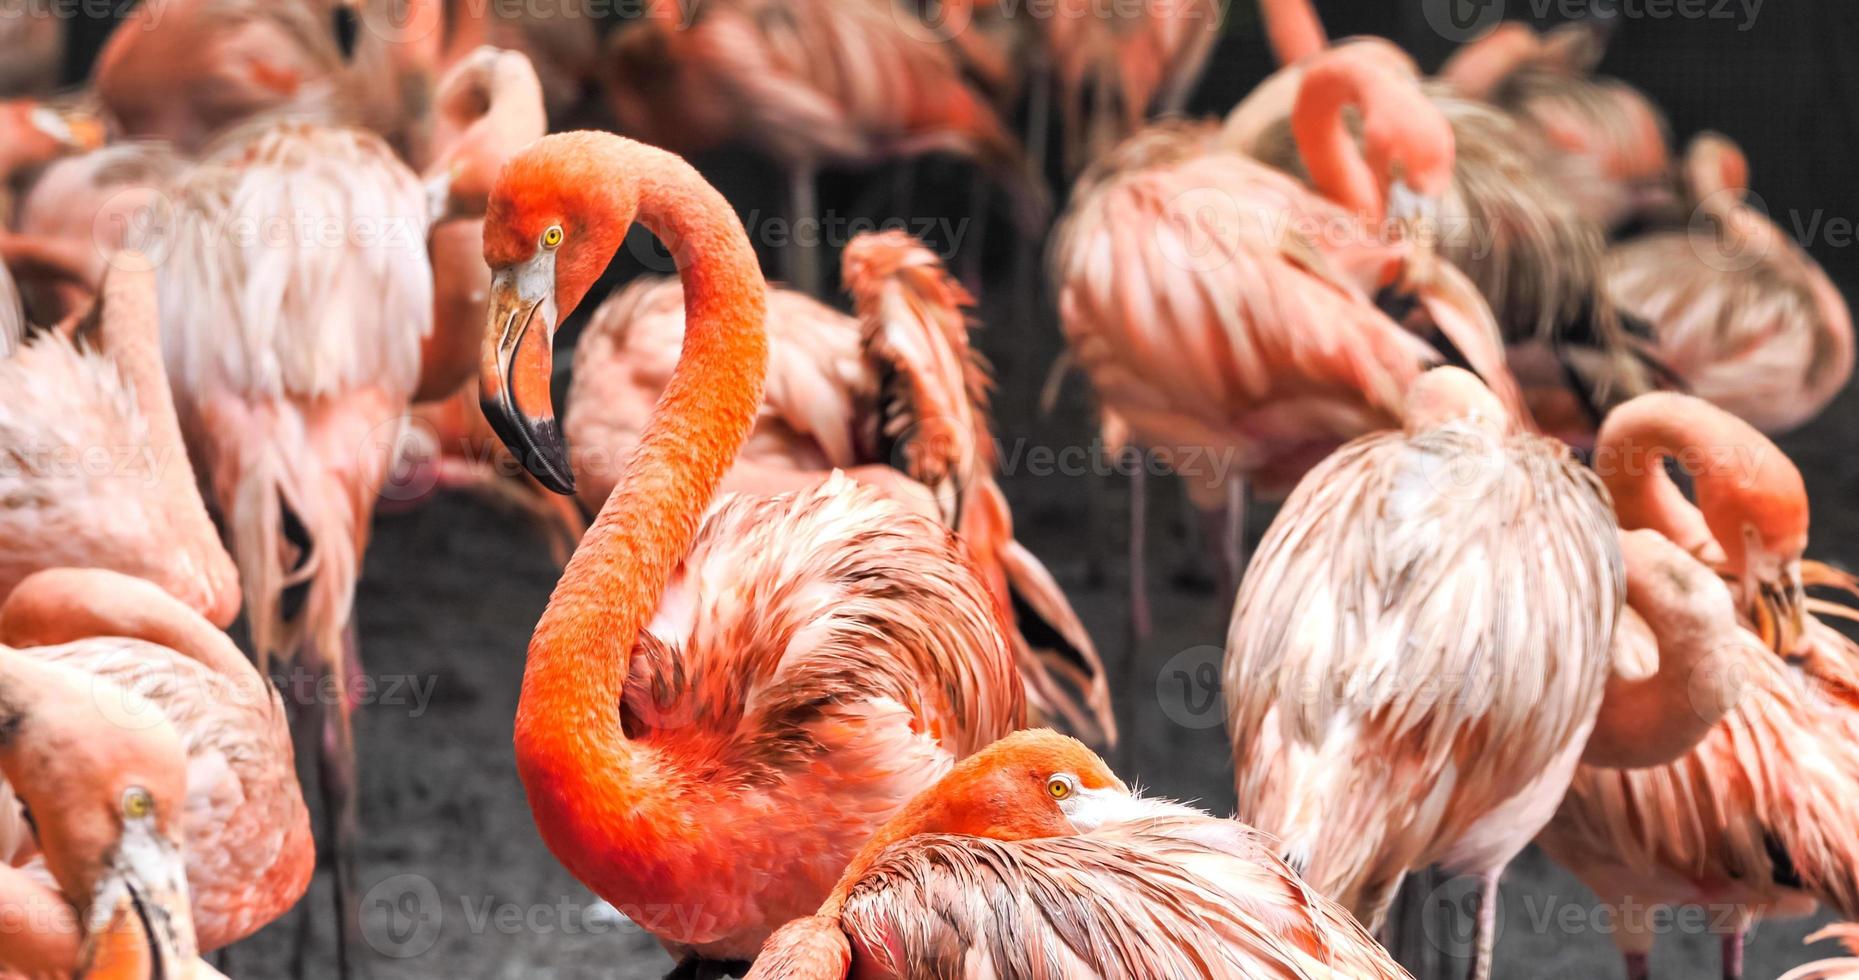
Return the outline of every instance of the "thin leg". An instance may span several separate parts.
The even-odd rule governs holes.
[[[352,723],[354,707],[348,696],[354,685],[345,685],[334,705],[323,708],[323,745],[319,757],[319,779],[324,802],[325,835],[329,845],[334,882],[333,901],[337,927],[336,976],[345,979],[357,975],[353,953],[360,948],[359,912],[354,885],[355,842],[358,829],[358,807],[356,793],[356,762]],[[351,622],[344,635],[344,675],[352,678],[360,668],[355,626]]]
[[[977,298],[981,296],[985,283],[984,278],[991,185],[991,177],[977,168],[972,175],[966,217],[970,224],[968,233],[963,237],[963,250],[961,278],[968,291]]]
[[[913,214],[912,206],[918,162],[913,159],[905,159],[893,164],[891,213],[901,218],[907,218]]]
[[[297,686],[293,683],[287,697],[287,707],[293,709],[292,727],[293,743],[308,755],[319,757],[311,761],[311,765],[320,765],[320,755],[323,750],[323,727],[322,709],[316,696],[305,700],[292,701]],[[298,980],[305,980],[311,975],[308,968],[311,944],[315,933],[315,916],[308,902],[299,902],[297,909],[297,926],[292,957],[292,976]]]
[[[1139,458],[1130,478],[1129,511],[1129,553],[1130,623],[1133,643],[1131,657],[1133,667],[1136,643],[1147,638],[1152,631],[1146,579],[1145,553],[1146,549],[1146,468]]]
[[[1229,480],[1227,487],[1225,539],[1222,543],[1225,566],[1223,570],[1222,600],[1230,600],[1235,596],[1249,559],[1247,548],[1247,519],[1251,485],[1243,476]]]
[[[1109,563],[1107,556],[1106,540],[1110,523],[1107,513],[1108,505],[1105,475],[1088,471],[1084,476],[1086,496],[1087,544],[1085,558],[1085,579],[1087,587],[1094,589],[1102,587],[1106,579],[1106,568]]]
[[[1747,931],[1747,926],[1739,924],[1731,933],[1725,934],[1722,938],[1721,963],[1723,980],[1742,980],[1744,972],[1744,961]]]
[[[1496,912],[1499,895],[1499,872],[1492,872],[1483,876],[1479,886],[1479,903],[1476,923],[1471,980],[1491,980],[1496,940]]]
[[[1035,177],[1042,181],[1046,179],[1046,157],[1050,135],[1052,74],[1042,54],[1034,58],[1029,74],[1027,124],[1025,142],[1029,165]]]
[[[1628,952],[1623,954],[1627,980],[1650,980],[1651,975],[1649,954],[1642,952]]]
[[[787,277],[790,286],[810,296],[819,297],[821,288],[819,251],[822,247],[819,234],[820,220],[816,191],[816,170],[811,164],[797,165],[790,170],[789,198],[790,202],[790,236],[785,252]]]

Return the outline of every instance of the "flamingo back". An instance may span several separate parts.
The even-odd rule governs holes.
[[[1321,463],[1294,491],[1263,540],[1243,583],[1228,635],[1225,687],[1242,818],[1281,838],[1294,867],[1374,928],[1404,872],[1432,863],[1477,872],[1501,868],[1549,818],[1592,727],[1610,665],[1610,642],[1625,586],[1611,510],[1599,481],[1554,441],[1457,421],[1412,435],[1392,431],[1361,438]]]
[[[1145,816],[1075,836],[1009,841],[942,835],[921,835],[891,847],[852,889],[842,914],[860,977],[945,976],[1013,980],[1068,976],[1201,978],[1208,980],[1271,978],[1406,978],[1405,973],[1344,909],[1308,888],[1276,855],[1271,839],[1235,821],[1217,820],[1188,808],[1141,800]]]

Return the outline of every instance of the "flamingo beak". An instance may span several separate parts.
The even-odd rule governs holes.
[[[343,60],[348,62],[353,59],[360,33],[362,23],[357,0],[340,0],[332,11],[331,32]]]
[[[115,857],[94,889],[80,961],[84,965],[76,975],[96,980],[177,976],[179,966],[198,955],[181,845],[146,826],[128,826]]]
[[[1757,628],[1758,635],[1771,650],[1784,657],[1792,657],[1801,653],[1806,637],[1806,601],[1798,559],[1783,564],[1779,575],[1771,578],[1751,577],[1745,584],[1745,594],[1753,597],[1750,612]]]
[[[564,439],[554,412],[551,395],[552,339],[556,328],[557,310],[554,292],[554,252],[543,251],[527,262],[494,270],[488,303],[488,317],[480,365],[481,409],[505,445],[537,480],[556,493],[571,496],[576,488]]]

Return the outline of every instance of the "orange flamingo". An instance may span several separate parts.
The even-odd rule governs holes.
[[[187,802],[185,757],[179,736],[148,700],[77,670],[0,649],[0,718],[9,736],[0,746],[0,769],[9,785],[30,808],[54,887],[19,869],[0,866],[0,899],[31,928],[8,928],[0,944],[0,964],[10,975],[143,978],[148,976],[211,977],[196,960],[184,861],[183,823]]]
[[[0,471],[0,600],[36,570],[61,567],[109,568],[151,581],[218,626],[228,626],[240,611],[240,578],[202,501],[181,435],[160,350],[159,321],[153,271],[137,257],[124,252],[105,283],[95,317],[95,345],[82,347],[58,331],[42,333],[0,362],[0,457],[10,463]]]
[[[240,132],[171,190],[176,207],[160,273],[165,355],[185,436],[222,515],[244,585],[246,618],[262,671],[276,655],[292,659],[345,694],[333,705],[303,704],[304,739],[315,739],[337,881],[334,896],[342,929],[341,967],[358,928],[349,892],[355,826],[352,715],[359,656],[352,624],[353,598],[372,518],[419,375],[420,345],[433,316],[432,274],[424,244],[428,223],[423,186],[381,139],[368,131],[273,122]]]
[[[818,486],[837,468],[954,528],[1013,628],[1010,636],[1033,707],[1092,736],[1114,738],[1114,721],[1096,647],[1050,572],[1013,537],[1012,516],[994,474],[994,444],[988,427],[985,367],[968,343],[970,298],[932,253],[902,231],[857,236],[843,252],[843,278],[853,296],[859,317],[847,316],[795,291],[768,290],[769,379],[754,429],[724,480],[723,489],[764,495]],[[685,338],[684,297],[676,279],[639,279],[601,305],[577,341],[564,428],[575,453],[576,492],[588,510],[598,509],[618,481],[617,466],[633,448],[678,361]]]
[[[1275,854],[1275,842],[1238,822],[1216,819],[1190,807],[1134,795],[1090,749],[1047,730],[1013,734],[966,759],[892,818],[856,856],[817,915],[790,923],[771,937],[749,980],[838,980],[849,977],[961,976],[978,980],[1024,980],[1055,976],[1155,977],[1239,980],[1246,978],[1349,977],[1364,980],[1405,980],[1408,976],[1344,909],[1310,890]]]
[[[1470,374],[1445,367],[1428,373],[1410,391],[1404,430],[1366,436],[1341,450],[1305,476],[1268,531],[1236,604],[1229,633],[1225,686],[1243,819],[1282,839],[1292,866],[1376,929],[1405,873],[1437,863],[1482,879],[1473,977],[1490,976],[1498,874],[1551,817],[1579,761],[1643,765],[1677,756],[1701,738],[1714,717],[1697,718],[1685,686],[1709,651],[1686,646],[1634,685],[1609,688],[1610,647],[1624,588],[1615,525],[1600,483],[1556,441],[1518,431],[1504,407]]]
[[[1726,409],[1766,432],[1781,433],[1801,426],[1819,414],[1845,386],[1853,371],[1854,344],[1851,314],[1843,297],[1818,264],[1777,226],[1745,202],[1748,166],[1740,150],[1724,136],[1707,132],[1692,139],[1683,170],[1694,218],[1688,227],[1654,232],[1612,246],[1605,261],[1606,284],[1612,299],[1652,324],[1659,359],[1683,381],[1687,390]]]
[[[195,935],[202,950],[212,951],[249,936],[290,909],[307,889],[316,864],[308,815],[297,779],[288,723],[280,695],[222,631],[148,582],[103,569],[57,569],[38,573],[21,584],[0,608],[0,643],[33,660],[74,668],[104,683],[136,691],[179,733],[190,779],[183,816]],[[15,864],[33,856],[33,849],[14,839],[6,850]]]
[[[821,165],[858,165],[940,151],[971,157],[1018,197],[1021,221],[1029,228],[1040,224],[1045,208],[1042,186],[1032,181],[1022,150],[988,102],[968,85],[953,51],[907,21],[912,16],[884,0],[719,0],[691,6],[664,0],[651,0],[642,21],[614,34],[605,86],[608,103],[624,132],[685,154],[740,139],[765,153],[787,168],[794,235],[786,254],[788,279],[804,294],[819,295],[818,247],[798,224],[818,219],[814,176]]]
[[[1592,76],[1605,48],[1605,25],[1571,21],[1539,36],[1525,24],[1507,21],[1461,49],[1441,67],[1440,79],[1465,96],[1493,102],[1541,137],[1554,158],[1545,157],[1549,175],[1586,218],[1611,231],[1637,218],[1657,215],[1669,207],[1672,161],[1667,122],[1646,94],[1619,80]]]
[[[492,189],[484,250],[494,275],[482,374],[486,414],[535,475],[560,493],[574,489],[549,397],[550,344],[558,322],[575,308],[615,253],[635,218],[667,243],[680,266],[688,323],[684,357],[602,510],[566,569],[532,638],[514,730],[518,768],[543,840],[576,877],[623,910],[645,904],[702,911],[654,932],[694,973],[700,960],[751,958],[776,926],[819,907],[858,845],[929,779],[1022,723],[1025,703],[997,610],[947,530],[843,479],[773,498],[729,497],[704,515],[756,416],[766,364],[764,284],[744,230],[728,205],[688,164],[668,153],[605,133],[549,135],[513,159]]]
[[[1493,106],[1430,87],[1429,99],[1450,124],[1456,151],[1449,189],[1441,193],[1429,231],[1437,236],[1438,253],[1463,270],[1486,299],[1503,332],[1511,369],[1523,386],[1533,418],[1543,431],[1585,448],[1608,407],[1657,387],[1664,373],[1650,359],[1648,327],[1625,316],[1607,298],[1600,269],[1605,243],[1602,227],[1583,215],[1566,189],[1551,178],[1555,156],[1537,133]],[[1223,136],[1229,146],[1296,174],[1309,167],[1294,137],[1295,121],[1285,110],[1286,88],[1307,69],[1312,57],[1306,53],[1264,83],[1229,115]],[[1364,39],[1337,47],[1333,52],[1414,75],[1411,61],[1383,39]],[[1264,4],[1269,32],[1276,18],[1315,22],[1307,0]],[[1321,43],[1321,25],[1297,30],[1315,33],[1303,43]]]
[[[1432,260],[1418,231],[1450,181],[1454,146],[1450,129],[1411,82],[1341,48],[1309,65],[1297,98],[1298,144],[1311,163],[1314,191],[1255,161],[1216,146],[1212,130],[1163,124],[1137,136],[1086,172],[1056,233],[1053,267],[1062,325],[1071,351],[1097,390],[1107,444],[1134,443],[1164,457],[1187,479],[1189,495],[1205,514],[1226,513],[1221,568],[1229,585],[1242,567],[1243,506],[1249,483],[1268,496],[1281,494],[1312,465],[1347,439],[1395,424],[1406,386],[1431,364],[1463,357],[1519,412],[1496,326],[1475,291],[1452,266]],[[1132,487],[1132,578],[1141,630],[1141,483]],[[1349,139],[1343,118],[1353,108],[1372,121],[1366,155]],[[1373,299],[1385,290],[1416,310],[1412,322],[1396,322]]]
[[[1606,421],[1596,462],[1617,499],[1621,523],[1668,551],[1659,581],[1682,585],[1672,605],[1759,633],[1740,644],[1720,625],[1717,636],[1673,630],[1681,639],[1729,652],[1766,645],[1784,658],[1738,656],[1717,669],[1736,669],[1746,695],[1691,754],[1667,766],[1646,771],[1579,770],[1559,813],[1539,838],[1547,851],[1581,878],[1607,903],[1737,905],[1747,910],[1724,939],[1724,976],[1741,976],[1743,930],[1755,915],[1807,914],[1821,900],[1850,918],[1859,914],[1859,857],[1850,845],[1851,800],[1859,797],[1859,708],[1859,648],[1811,616],[1802,590],[1809,512],[1801,475],[1782,452],[1748,424],[1694,397],[1656,394],[1629,402]],[[1627,960],[1629,977],[1645,978],[1654,937],[1642,919],[1625,917],[1616,940]],[[1692,477],[1698,504],[1687,502],[1665,472],[1664,458],[1677,457]],[[1623,669],[1642,670],[1650,638],[1622,645]],[[1850,587],[1850,580],[1814,567],[1807,576]],[[1645,616],[1663,654],[1669,632]],[[1818,602],[1823,611],[1851,617],[1850,609]]]

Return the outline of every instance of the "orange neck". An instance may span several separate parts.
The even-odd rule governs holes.
[[[1310,0],[1261,0],[1261,16],[1269,43],[1279,64],[1288,65],[1325,50],[1328,45],[1327,36]]]
[[[1343,112],[1349,106],[1359,107],[1365,121],[1399,108],[1390,102],[1391,90],[1364,76],[1364,69],[1356,62],[1338,57],[1325,59],[1309,68],[1299,89],[1291,120],[1293,135],[1314,187],[1323,195],[1373,222],[1385,217],[1385,201],[1377,176],[1367,163],[1346,124]]]
[[[603,869],[627,865],[652,843],[614,831],[646,815],[648,797],[663,790],[663,777],[642,763],[622,729],[620,708],[632,652],[674,570],[691,548],[702,516],[748,433],[761,400],[767,358],[764,328],[765,286],[743,227],[726,201],[683,160],[662,150],[603,134],[587,134],[568,179],[579,180],[593,210],[589,223],[613,222],[621,234],[636,202],[637,219],[664,241],[678,261],[685,299],[687,330],[681,360],[613,490],[565,570],[532,637],[515,724],[518,765],[543,837],[573,873],[601,892]]]

